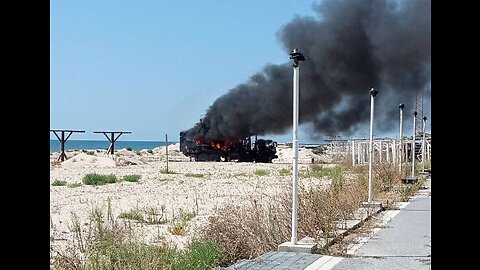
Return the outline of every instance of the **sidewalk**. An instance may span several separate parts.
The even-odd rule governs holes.
[[[409,202],[402,205],[400,210],[391,210],[382,212],[380,217],[384,222],[383,226],[374,230],[373,236],[364,239],[360,239],[360,243],[350,246],[348,254],[352,257],[348,258],[336,257],[323,255],[288,252],[269,252],[253,260],[245,260],[224,269],[232,270],[261,269],[303,269],[307,270],[322,269],[332,269],[336,270],[343,269],[431,269],[431,198],[430,194],[431,186],[430,178],[426,184],[427,189],[422,190]]]
[[[331,269],[337,270],[342,269],[431,269],[431,197],[424,193],[412,199],[409,204],[398,213],[390,222],[386,223],[386,228],[380,229],[376,234],[357,250],[352,254],[352,258],[345,258]]]

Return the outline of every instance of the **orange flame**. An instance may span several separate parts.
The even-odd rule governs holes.
[[[209,145],[213,148],[219,149],[223,151],[227,151],[227,150],[230,146],[234,146],[234,144],[238,142],[238,139],[234,139],[218,140],[211,141],[207,140],[203,140],[199,138],[197,138],[196,137],[195,142],[197,145]]]

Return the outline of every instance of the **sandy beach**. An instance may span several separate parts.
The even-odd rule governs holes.
[[[127,212],[133,209],[164,208],[168,223],[151,225],[131,221],[139,237],[149,244],[164,240],[181,248],[208,222],[208,217],[214,214],[216,209],[228,204],[241,205],[249,203],[252,198],[257,197],[263,199],[287,190],[291,185],[291,176],[280,172],[291,168],[292,149],[282,145],[277,146],[277,158],[271,163],[205,162],[191,161],[179,151],[179,144],[168,145],[168,166],[170,174],[164,173],[166,168],[166,158],[165,147],[156,148],[151,151],[144,150],[136,152],[123,149],[117,151],[114,158],[107,155],[105,150],[67,152],[68,160],[61,163],[55,161],[60,153],[50,153],[50,232],[52,247],[62,248],[72,236],[70,228],[73,213],[79,217],[86,231],[91,210],[98,206],[106,212],[107,203],[110,199],[113,214],[116,218],[121,212]],[[114,174],[119,179],[126,175],[138,174],[142,178],[137,182],[129,182],[125,181],[99,186],[82,185],[77,187],[68,186],[75,183],[81,183],[84,176],[89,173]],[[188,223],[187,232],[184,236],[173,235],[168,229],[181,212],[195,212],[196,216]],[[311,164],[313,158],[316,162],[327,163],[331,161],[326,157],[314,154],[311,149],[299,148],[299,170],[306,170]],[[301,185],[322,184],[328,185],[328,181],[314,178],[300,178]],[[67,186],[51,186],[54,181],[65,181]],[[268,175],[258,176],[257,170],[268,170]]]

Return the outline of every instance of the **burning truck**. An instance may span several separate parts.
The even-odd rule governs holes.
[[[248,136],[243,138],[234,138],[218,139],[216,140],[201,138],[192,133],[187,131],[180,132],[180,148],[183,154],[192,158],[196,161],[225,161],[252,162],[270,163],[273,159],[278,157],[276,153],[277,142],[270,140],[260,139],[259,140],[255,134],[255,141],[252,142],[252,136]]]

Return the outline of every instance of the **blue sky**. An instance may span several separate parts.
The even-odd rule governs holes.
[[[180,131],[192,127],[206,111],[213,101],[238,84],[244,82],[255,72],[260,70],[267,63],[283,63],[289,61],[289,56],[276,37],[276,32],[296,15],[315,15],[311,8],[313,1],[290,1],[286,0],[202,1],[90,1],[50,0],[50,129],[84,129],[87,133],[72,135],[72,139],[104,139],[100,134],[93,134],[93,130],[126,130],[134,133],[123,136],[124,140],[163,140],[165,132],[174,140]],[[284,136],[289,141],[291,133]]]
[[[50,0],[50,129],[82,129],[87,133],[72,135],[71,139],[104,139],[103,135],[92,133],[97,130],[114,130],[133,131],[131,135],[123,135],[122,140],[163,140],[166,133],[172,141],[178,140],[178,133],[193,126],[216,99],[263,68],[268,63],[278,64],[288,62],[290,48],[283,48],[276,36],[277,31],[295,16],[315,16],[311,7],[314,1],[268,0],[220,1],[166,1],[160,0],[142,1],[110,0],[94,1]],[[291,140],[291,132],[283,135],[267,137],[283,142]],[[302,134],[302,129],[298,137],[301,143],[309,142],[308,136]],[[55,139],[52,133],[50,138]]]

